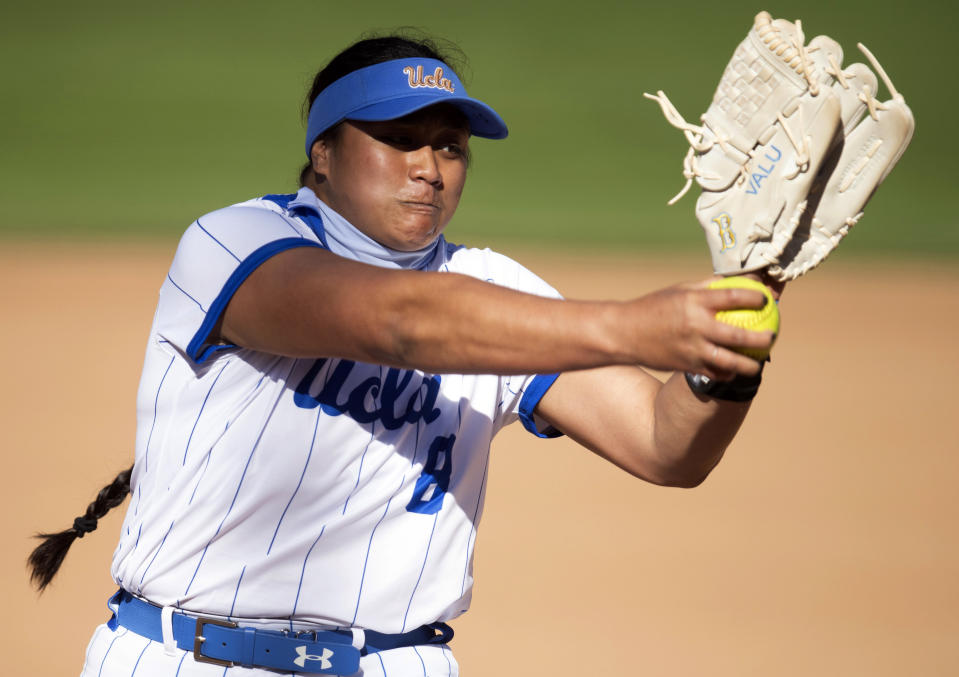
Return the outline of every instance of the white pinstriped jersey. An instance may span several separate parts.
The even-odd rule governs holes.
[[[267,196],[208,214],[192,224],[184,235],[162,290],[148,344],[138,398],[138,427],[132,496],[111,570],[119,585],[157,604],[236,619],[264,619],[368,628],[393,634],[459,615],[469,606],[473,550],[484,497],[489,445],[498,430],[517,419],[541,437],[531,412],[555,376],[437,375],[336,359],[297,359],[208,343],[209,333],[235,289],[263,260],[292,247],[317,246],[360,259],[327,239],[323,223],[340,218],[305,188],[294,196]],[[440,240],[434,254],[416,265],[424,270],[457,272],[537,295],[558,296],[552,288],[516,262],[490,251],[457,247]]]

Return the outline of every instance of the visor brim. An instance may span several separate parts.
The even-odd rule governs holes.
[[[397,119],[431,106],[445,103],[455,106],[465,115],[470,125],[470,135],[491,139],[502,139],[507,137],[508,129],[501,117],[489,106],[475,99],[468,97],[447,96],[439,97],[423,94],[408,95],[369,105],[349,113],[344,119],[366,121],[383,121]]]

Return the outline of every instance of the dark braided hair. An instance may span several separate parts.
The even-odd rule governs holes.
[[[316,74],[303,105],[303,117],[307,120],[313,102],[324,89],[337,80],[359,69],[392,60],[406,58],[428,58],[443,61],[463,80],[461,71],[466,70],[466,59],[461,49],[451,42],[438,40],[412,28],[401,28],[385,36],[369,35],[344,49]],[[306,162],[300,172],[300,187],[304,186],[312,168],[311,162]],[[319,137],[325,140],[335,139],[340,127],[339,123]]]
[[[35,537],[43,540],[33,551],[27,560],[31,575],[31,581],[42,592],[56,574],[74,540],[96,529],[98,520],[104,516],[113,508],[121,504],[130,492],[130,480],[133,468],[132,466],[118,474],[112,482],[101,489],[94,501],[89,504],[84,514],[75,519],[72,527],[57,533],[40,533]]]

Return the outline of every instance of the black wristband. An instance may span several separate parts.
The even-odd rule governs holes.
[[[698,374],[685,373],[686,381],[693,393],[707,396],[716,399],[738,402],[744,402],[752,400],[755,396],[761,383],[763,363],[757,375],[750,377],[738,376],[731,381],[714,381],[705,376]]]

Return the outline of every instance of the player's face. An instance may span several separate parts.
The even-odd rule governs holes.
[[[468,126],[462,114],[452,106],[439,105],[430,107],[396,120],[379,122],[347,121],[341,127],[337,136],[329,143],[319,141],[313,147],[313,169],[323,178],[313,187],[319,197],[361,231],[384,246],[401,251],[413,251],[427,246],[439,236],[456,211],[465,183],[468,160]]]

